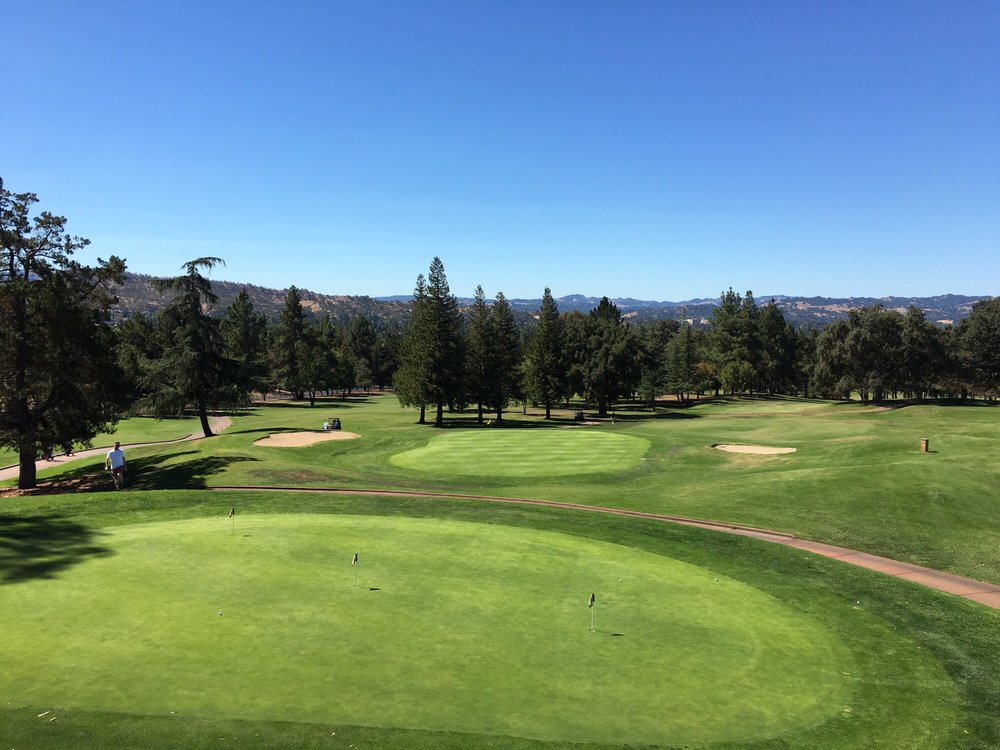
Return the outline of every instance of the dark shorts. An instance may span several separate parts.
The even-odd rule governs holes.
[[[124,472],[125,468],[124,466],[120,466],[112,469],[111,470],[112,475],[117,476],[121,476]]]

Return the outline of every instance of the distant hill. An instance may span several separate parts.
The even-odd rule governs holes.
[[[990,297],[948,294],[932,297],[867,297],[833,298],[784,295],[756,295],[759,306],[773,299],[792,325],[821,327],[833,321],[846,318],[849,309],[880,303],[888,308],[904,311],[912,304],[923,310],[928,320],[943,326],[956,322],[968,316],[974,303]],[[390,324],[402,324],[408,315],[411,295],[379,297],[322,294],[298,288],[307,315],[318,317],[325,314],[338,321],[347,322],[358,315]],[[686,320],[697,326],[707,325],[719,299],[698,298],[679,302],[638,300],[630,298],[612,298],[613,302],[627,318],[640,322],[670,319]],[[128,317],[136,313],[151,314],[161,309],[169,298],[156,292],[152,285],[153,277],[129,272],[123,286],[117,292],[119,299],[116,318]],[[272,320],[277,317],[286,291],[233,282],[212,280],[212,288],[221,299],[216,312],[221,315],[242,289],[246,289],[256,309]],[[600,303],[600,298],[580,295],[569,295],[555,299],[561,312],[588,312]],[[541,299],[510,299],[510,304],[520,320],[527,320],[539,310]],[[459,304],[464,307],[472,305],[472,298],[459,298]]]

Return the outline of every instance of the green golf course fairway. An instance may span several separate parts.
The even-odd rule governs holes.
[[[684,562],[615,544],[539,530],[435,519],[291,514],[237,517],[235,535],[225,517],[114,527],[99,539],[108,552],[58,577],[3,587],[4,648],[0,653],[0,703],[126,713],[363,724],[576,741],[699,744],[772,737],[822,723],[850,703],[852,655],[822,624],[752,587]],[[591,632],[590,592],[597,593],[596,632]],[[361,555],[356,571],[349,562],[355,551]]]
[[[435,436],[424,446],[393,455],[390,460],[395,466],[442,475],[478,475],[512,477],[570,476],[580,474],[622,471],[635,467],[651,445],[646,439],[594,429],[557,429],[486,429],[457,431]]]

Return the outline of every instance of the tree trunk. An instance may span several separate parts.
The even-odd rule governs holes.
[[[19,451],[19,470],[18,489],[32,489],[37,486],[36,463],[36,458],[34,446],[22,446]]]
[[[478,414],[477,419],[479,425],[483,424],[484,418],[484,411],[483,404],[480,400],[477,405],[478,410]]]
[[[545,419],[551,419],[551,410],[550,406],[547,402],[545,405]]]
[[[210,437],[214,434],[211,429],[208,419],[206,404],[202,401],[198,401],[198,408],[199,416],[203,432],[205,437]]]
[[[443,426],[443,408],[444,404],[442,400],[437,403],[435,422],[435,426],[439,427]]]
[[[420,405],[420,414],[418,424],[425,424],[426,422],[425,415],[426,411],[426,407],[424,405]]]

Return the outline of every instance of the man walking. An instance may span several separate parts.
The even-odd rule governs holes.
[[[126,464],[124,451],[120,446],[120,442],[115,442],[114,448],[107,453],[106,463],[106,467],[111,473],[116,489],[120,489],[124,484],[124,473]]]

